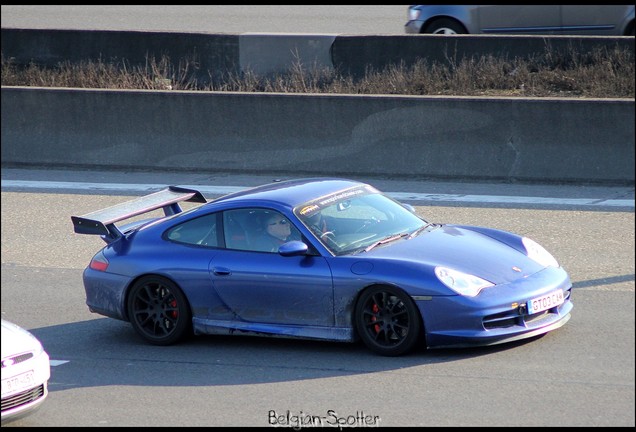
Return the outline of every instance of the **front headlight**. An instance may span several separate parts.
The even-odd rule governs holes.
[[[448,268],[442,267],[435,267],[435,273],[438,279],[448,287],[459,294],[470,297],[476,296],[482,289],[493,286],[494,284],[479,277]]]
[[[528,257],[534,260],[538,263],[546,267],[559,267],[557,260],[544,248],[540,245],[534,241],[526,237],[522,237],[522,242],[525,248]]]

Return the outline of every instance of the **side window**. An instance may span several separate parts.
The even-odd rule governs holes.
[[[237,210],[228,210],[223,213],[223,222],[225,242],[227,249],[249,250],[249,241],[250,241],[248,228],[250,221],[252,209],[239,209]]]
[[[247,209],[229,210],[224,212],[223,217],[225,242],[228,249],[267,252],[277,252],[280,245],[288,241],[301,238],[300,233],[287,218],[277,211],[260,208],[245,208]]]
[[[219,246],[217,228],[217,213],[197,218],[183,223],[169,230],[166,234],[167,239],[180,243],[191,244],[215,247]]]

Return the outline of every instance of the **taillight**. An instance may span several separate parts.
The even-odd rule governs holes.
[[[90,263],[89,267],[94,270],[101,271],[105,271],[108,267],[109,263],[101,250],[100,252],[93,257]]]

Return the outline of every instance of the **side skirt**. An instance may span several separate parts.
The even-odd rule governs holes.
[[[193,328],[195,334],[248,335],[254,335],[270,337],[314,339],[333,341],[352,342],[356,340],[355,334],[352,328],[309,326],[298,326],[248,322],[240,321],[229,321],[211,320],[199,318],[193,318]]]

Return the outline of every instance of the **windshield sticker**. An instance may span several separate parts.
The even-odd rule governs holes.
[[[305,216],[309,214],[311,214],[316,211],[319,210],[319,206],[314,204],[312,205],[310,205],[306,206],[300,210],[299,214],[303,216]]]
[[[348,199],[355,196],[364,195],[370,193],[378,193],[377,189],[369,185],[365,185],[342,191],[337,192],[331,195],[324,196],[311,201],[303,206],[298,212],[299,215],[305,217],[310,217],[322,209],[334,203]]]
[[[318,202],[319,207],[323,207],[329,204],[357,195],[365,193],[365,191],[361,189],[356,189],[347,191],[325,198]]]

